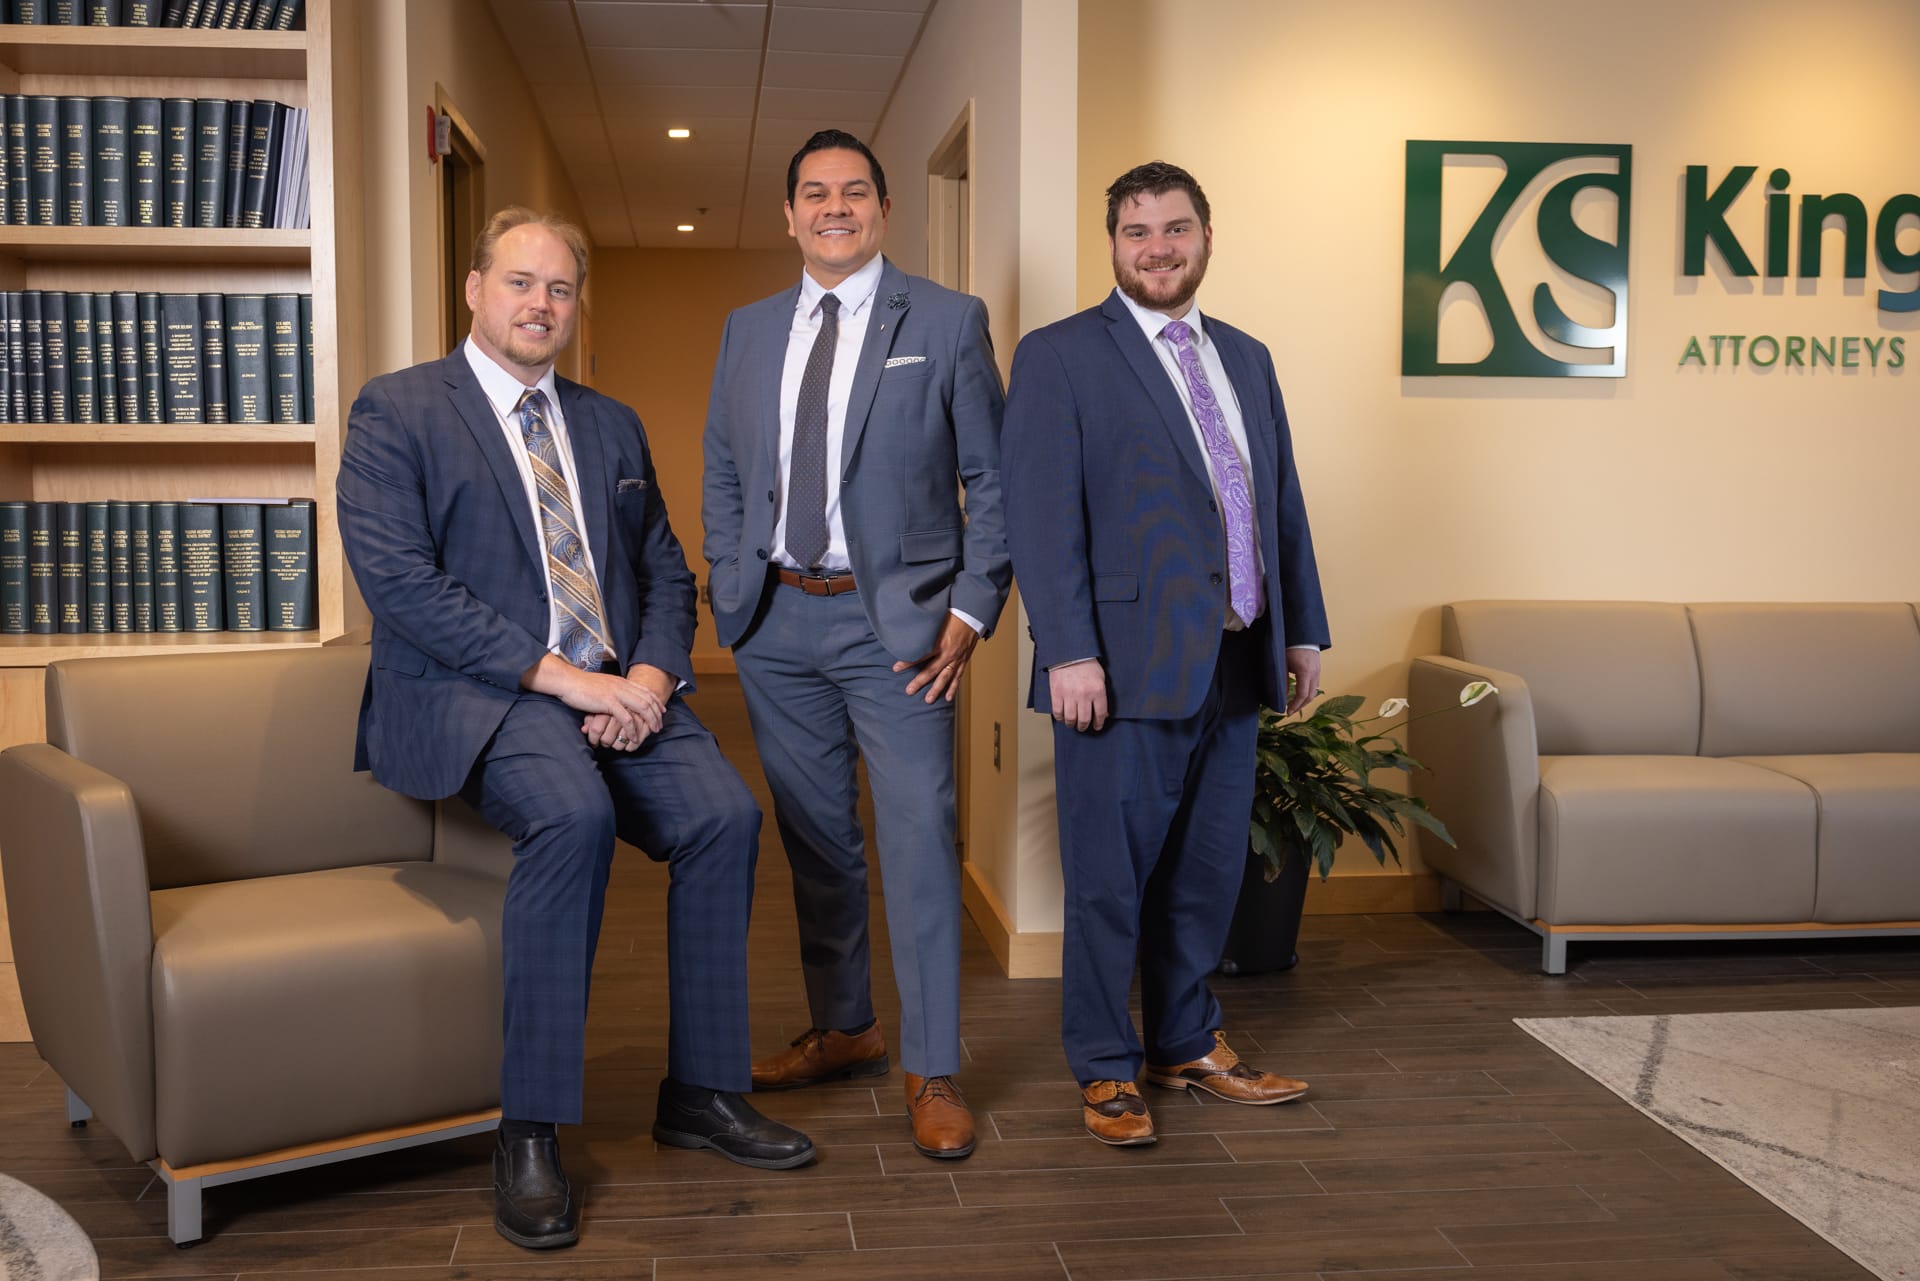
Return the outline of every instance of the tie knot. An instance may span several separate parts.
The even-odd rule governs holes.
[[[820,306],[824,314],[828,317],[836,317],[841,304],[836,295],[831,292],[826,292],[820,300]]]
[[[544,420],[547,402],[544,392],[538,388],[530,388],[523,394],[517,408],[523,416],[529,415]]]
[[[1161,331],[1176,348],[1184,348],[1191,342],[1192,332],[1191,328],[1184,320],[1176,320],[1169,322]]]

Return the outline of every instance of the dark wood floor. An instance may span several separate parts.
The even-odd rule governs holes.
[[[492,1232],[487,1137],[209,1191],[204,1245],[179,1251],[164,1238],[165,1198],[102,1128],[68,1129],[59,1082],[26,1045],[0,1045],[0,1168],[59,1199],[95,1239],[106,1278],[300,1276],[307,1281],[544,1281],[548,1279],[1002,1281],[1145,1281],[1149,1278],[1386,1281],[1838,1281],[1869,1276],[1814,1234],[1514,1027],[1512,1017],[1920,1004],[1920,944],[1577,947],[1569,976],[1541,976],[1533,937],[1492,915],[1309,917],[1297,971],[1218,983],[1233,1041],[1249,1058],[1313,1082],[1300,1104],[1255,1110],[1147,1088],[1162,1137],[1153,1149],[1107,1149],[1081,1134],[1076,1094],[1058,1044],[1058,982],[1004,980],[978,934],[966,933],[963,1082],[982,1126],[979,1150],[966,1162],[934,1163],[909,1146],[898,1076],[761,1098],[766,1111],[809,1130],[821,1150],[816,1166],[787,1173],[748,1171],[709,1154],[657,1149],[647,1135],[664,1051],[662,871],[638,858],[617,868],[596,976],[587,1073],[589,1123],[563,1137],[570,1172],[589,1189],[580,1245],[546,1257],[517,1250]],[[765,850],[752,939],[756,1052],[769,1052],[806,1026],[783,859],[773,839]],[[736,687],[715,678],[696,703],[766,803],[748,745]],[[883,971],[882,1020],[892,1030],[897,1003]]]

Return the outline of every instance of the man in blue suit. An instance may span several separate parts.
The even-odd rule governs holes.
[[[976,642],[997,622],[1011,579],[1001,516],[998,437],[1003,399],[982,302],[902,272],[880,255],[888,208],[884,171],[857,137],[830,129],[812,136],[789,163],[786,215],[805,267],[798,285],[731,314],[721,343],[705,432],[704,546],[719,642],[732,647],[792,873],[812,1026],[784,1052],[754,1065],[755,1089],[787,1088],[890,1070],[870,994],[867,872],[857,805],[856,752],[865,759],[872,792],[901,1017],[906,1106],[916,1147],[931,1158],[964,1158],[975,1146],[971,1114],[952,1078],[959,1065],[959,868],[954,850],[953,697]]]
[[[669,866],[669,1074],[661,1082],[653,1137],[671,1146],[711,1148],[743,1164],[784,1169],[813,1159],[807,1136],[760,1116],[739,1095],[751,1087],[745,947],[760,815],[744,784],[678,694],[690,687],[695,584],[671,529],[640,420],[625,406],[554,374],[553,360],[570,342],[587,265],[585,239],[573,225],[519,207],[494,215],[477,241],[465,293],[474,318],[468,342],[447,357],[369,381],[352,407],[337,488],[342,537],[357,582],[374,616],[371,670],[360,717],[358,762],[386,786],[423,800],[460,794],[515,843],[503,916],[504,1050],[495,1173],[497,1230],[529,1249],[573,1244],[580,1209],[560,1165],[554,1125],[581,1121],[587,993],[616,835]]]
[[[1171,1088],[1199,1088],[1236,1103],[1273,1104],[1300,1096],[1307,1085],[1244,1064],[1227,1044],[1207,976],[1218,962],[1247,858],[1258,706],[1298,708],[1314,695],[1327,625],[1289,432],[1271,357],[1262,344],[1198,308],[1194,300],[1211,252],[1210,208],[1197,182],[1181,168],[1158,162],[1133,168],[1108,189],[1107,225],[1117,288],[1102,304],[1027,335],[1015,353],[1004,431],[1009,540],[1036,647],[1029,705],[1054,717],[1059,835],[1064,875],[1063,1042],[1082,1091],[1084,1123],[1094,1138],[1121,1146],[1154,1142],[1153,1121],[1135,1083],[1144,1063],[1148,1081]],[[1127,1009],[1136,954],[1141,974],[1144,1051]]]

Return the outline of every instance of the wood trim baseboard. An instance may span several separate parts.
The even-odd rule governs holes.
[[[1544,934],[1603,934],[1629,936],[1644,934],[1787,934],[1803,932],[1846,933],[1903,932],[1920,932],[1920,921],[1751,923],[1745,924],[1701,924],[1691,923],[1622,925],[1550,923],[1535,918],[1533,925]]]
[[[1433,912],[1441,909],[1439,878],[1432,872],[1411,873],[1395,870],[1382,870],[1345,875],[1333,875],[1324,880],[1310,874],[1303,915],[1340,915]]]
[[[290,1161],[427,1134],[439,1130],[483,1123],[500,1118],[500,1108],[492,1108],[408,1125],[354,1134],[336,1139],[289,1147],[244,1157],[177,1168],[171,1166],[162,1158],[153,1163],[175,1181],[194,1180],[231,1172]]]
[[[992,950],[1003,972],[1010,978],[1059,978],[1062,970],[1061,959],[1063,935],[1059,932],[1020,932],[1013,928],[1011,919],[997,895],[980,875],[972,863],[963,864],[962,893],[964,906]]]

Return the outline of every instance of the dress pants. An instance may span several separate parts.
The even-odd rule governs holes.
[[[1209,691],[1195,715],[1173,720],[1113,719],[1098,733],[1055,724],[1056,782],[1064,887],[1062,1039],[1071,1070],[1082,1085],[1102,1079],[1134,1080],[1142,1069],[1143,1051],[1127,1007],[1133,971],[1138,956],[1147,1062],[1168,1066],[1209,1054],[1222,1015],[1206,979],[1219,963],[1248,856],[1258,714],[1255,643],[1247,632],[1225,632]]]
[[[616,835],[668,866],[669,1075],[686,1084],[733,1092],[751,1089],[746,946],[761,817],[756,803],[707,730],[677,696],[668,701],[662,728],[633,753],[594,749],[581,734],[582,714],[545,695],[523,694],[517,699],[474,767],[462,794],[486,820],[512,838],[515,858],[503,912],[504,1040],[501,1086],[503,1115],[516,1119],[577,1125],[582,1115],[585,1025],[590,978]]]
[[[866,861],[857,805],[856,750],[865,761],[876,813],[876,833],[894,967],[902,1008],[898,1047],[902,1068],[922,1076],[953,1075],[960,1062],[958,1006],[960,885],[954,842],[953,706],[903,692],[913,673],[891,671],[896,658],[877,641],[857,593],[818,597],[775,583],[758,624],[734,651],[760,759],[775,801],[775,817],[793,874],[803,970],[814,1026],[848,1030],[873,1020]]]

